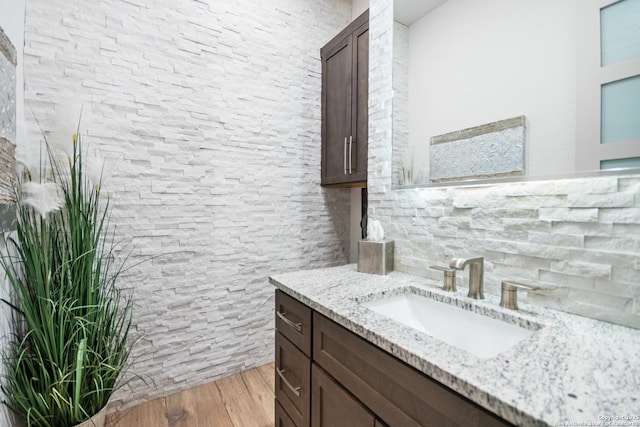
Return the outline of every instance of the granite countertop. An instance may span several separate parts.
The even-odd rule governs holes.
[[[497,296],[487,295],[485,300],[478,301],[467,298],[465,290],[452,293],[442,292],[440,282],[396,272],[383,276],[358,273],[354,263],[344,266],[274,275],[269,279],[271,284],[298,300],[490,411],[515,424],[524,426],[607,425],[640,426],[640,331],[528,304],[520,304],[520,311],[501,309]],[[543,326],[529,337],[493,358],[482,359],[361,306],[359,302],[373,300],[384,295],[401,293],[410,288],[437,298],[514,324]]]

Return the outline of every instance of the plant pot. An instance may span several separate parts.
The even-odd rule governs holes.
[[[27,423],[26,422],[23,418],[16,415],[13,415],[12,418],[13,422],[12,426],[17,427],[27,427]]]
[[[105,405],[99,412],[94,415],[89,419],[81,423],[76,425],[75,427],[104,427],[106,423],[106,410],[107,406]]]
[[[106,423],[106,410],[107,406],[105,405],[99,412],[94,415],[89,419],[81,423],[74,426],[75,427],[104,427]],[[22,418],[14,415],[14,420],[13,427],[27,427],[27,422]]]

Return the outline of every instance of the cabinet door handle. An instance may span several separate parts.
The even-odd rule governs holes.
[[[276,371],[278,375],[280,378],[290,390],[294,393],[296,397],[300,397],[300,393],[301,387],[294,387],[284,376],[284,374],[288,371],[284,370],[280,370],[280,369],[276,367]]]
[[[296,323],[287,318],[286,315],[288,313],[277,311],[276,310],[276,314],[278,318],[279,318],[289,326],[295,329],[296,331],[301,332],[301,328],[302,324],[300,323]]]
[[[352,174],[352,150],[353,140],[351,135],[349,138],[349,161],[348,159],[349,167],[349,174]]]
[[[344,171],[345,176],[347,173],[347,138],[345,135],[344,144],[344,153],[343,157]]]

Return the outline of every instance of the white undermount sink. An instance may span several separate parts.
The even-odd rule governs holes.
[[[430,335],[456,348],[466,351],[480,358],[492,358],[530,336],[535,332],[516,325],[511,324],[476,313],[414,293],[406,293],[360,303],[365,307],[410,327]]]

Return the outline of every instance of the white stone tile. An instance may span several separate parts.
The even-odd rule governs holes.
[[[571,254],[572,249],[568,247],[545,244],[520,243],[516,244],[514,253],[527,256],[531,256],[541,258],[552,260],[558,260],[569,259]]]
[[[577,194],[573,193],[568,195],[568,204],[570,207],[585,208],[593,207],[600,208],[617,208],[634,207],[634,194],[630,193],[614,193],[597,195],[589,194]]]
[[[623,284],[630,284],[640,286],[640,271],[634,268],[634,265],[621,266],[615,265],[612,271],[611,280],[616,283]]]
[[[559,221],[582,222],[594,222],[598,221],[598,209],[594,208],[541,208],[539,211],[539,218],[544,221]]]
[[[636,236],[624,237],[610,237],[590,236],[586,236],[584,246],[586,249],[613,252],[630,253],[635,254],[640,253],[640,240]]]
[[[611,236],[613,231],[613,224],[601,223],[566,222],[562,221],[563,222],[553,222],[550,226],[550,232],[561,234],[593,236]]]
[[[500,278],[497,280],[509,280],[525,282],[529,282],[529,283],[537,281],[539,276],[537,268],[531,268],[524,266],[518,266],[511,264],[494,263],[493,268],[493,276]]]
[[[569,247],[584,247],[585,237],[582,235],[571,235],[547,233],[535,232],[529,232],[528,234],[530,243],[541,245]]]
[[[532,209],[543,208],[567,207],[567,195],[541,195],[531,194],[523,195],[525,194],[517,196],[507,196],[506,199],[508,203],[506,206],[514,208],[528,208]]]
[[[614,209],[610,208],[606,209],[600,209],[600,221],[606,223],[634,224],[640,224],[640,208],[636,208]]]
[[[551,232],[552,227],[552,223],[547,221],[540,221],[536,219],[531,219],[511,218],[507,217],[501,219],[505,230],[512,231],[528,231],[547,232]],[[570,232],[565,234],[571,234]]]
[[[621,296],[627,298],[631,297],[636,300],[640,298],[640,282],[630,282],[626,284],[616,281],[601,279],[595,279],[595,290],[604,294],[609,294]]]
[[[611,265],[591,263],[576,261],[563,260],[559,261],[551,261],[551,271],[553,272],[590,278],[611,278],[611,272],[612,268]]]
[[[586,291],[595,289],[595,278],[584,277],[570,274],[563,274],[563,273],[541,270],[538,277],[541,282],[562,288],[578,288]]]

